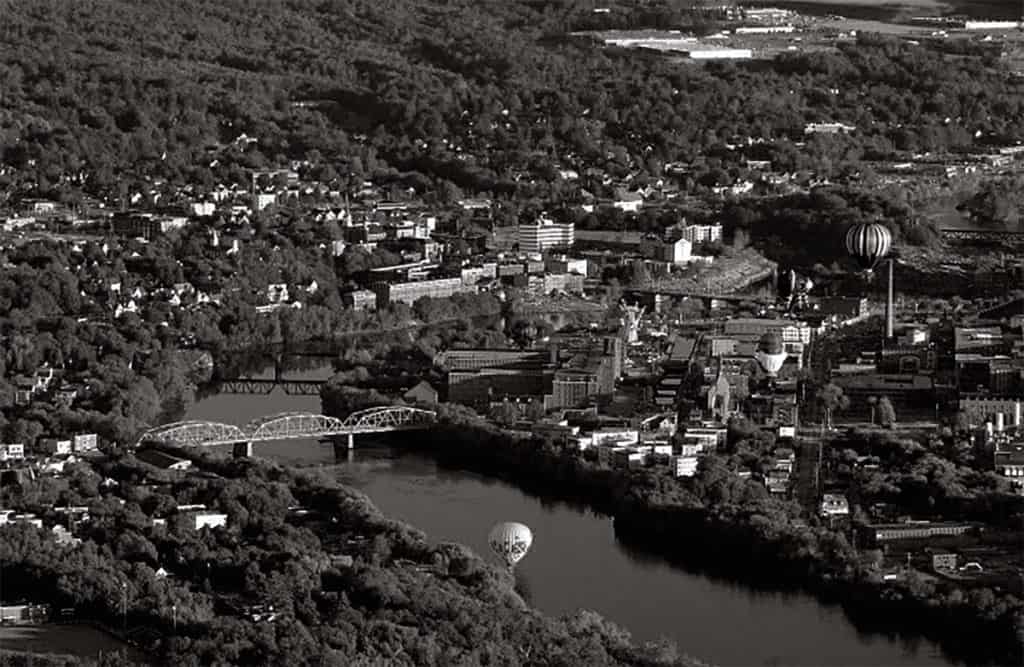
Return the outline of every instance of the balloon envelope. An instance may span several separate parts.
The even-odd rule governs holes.
[[[863,270],[871,271],[887,255],[891,247],[892,239],[890,231],[883,225],[876,223],[862,223],[853,226],[848,230],[845,241],[847,251],[858,263]]]
[[[757,350],[770,354],[778,354],[784,350],[782,338],[777,332],[767,332],[760,338]]]
[[[773,354],[763,351],[758,351],[755,355],[758,361],[769,375],[775,376],[783,366],[789,354],[784,351]]]
[[[513,522],[503,522],[494,526],[490,533],[488,543],[493,552],[501,557],[508,566],[512,567],[524,557],[532,544],[533,538],[532,533],[528,527],[521,523]]]

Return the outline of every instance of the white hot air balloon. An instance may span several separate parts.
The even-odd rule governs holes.
[[[778,334],[770,332],[765,334],[760,340],[755,357],[762,366],[769,376],[775,377],[782,367],[788,357],[781,340]]]
[[[489,545],[494,553],[501,557],[509,568],[514,567],[526,554],[532,544],[533,539],[532,532],[525,524],[514,522],[502,522],[493,527],[489,535]]]

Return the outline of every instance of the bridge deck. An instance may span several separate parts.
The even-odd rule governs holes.
[[[316,439],[340,436],[374,433],[379,433],[418,430],[432,427],[433,423],[418,423],[408,425],[385,427],[358,427],[328,431],[317,431],[275,434],[265,436],[237,438],[203,441],[202,446],[213,446],[235,444],[241,442],[248,442],[252,443],[304,439]]]
[[[147,431],[138,439],[136,446],[146,442],[162,442],[179,446],[210,446],[283,440],[306,439],[429,428],[435,424],[436,412],[408,406],[381,406],[356,412],[343,419],[308,413],[286,413],[255,420],[244,427],[210,421],[190,421],[167,424]]]

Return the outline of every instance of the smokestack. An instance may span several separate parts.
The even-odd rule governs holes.
[[[885,334],[886,340],[891,340],[894,335],[894,297],[893,274],[893,259],[888,259],[888,279],[885,321]]]
[[[995,431],[1000,433],[1004,431],[1005,427],[1005,418],[1003,412],[999,412],[995,414]]]
[[[1022,426],[1022,405],[1021,401],[1016,401],[1014,405],[1013,421],[1013,425],[1018,428]]]
[[[994,434],[994,429],[992,421],[987,421],[985,425],[986,435],[986,443],[991,442]]]

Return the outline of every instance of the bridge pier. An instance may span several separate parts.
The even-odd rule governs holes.
[[[346,433],[344,441],[335,439],[333,444],[336,458],[340,458],[344,457],[351,462],[354,450],[354,433]]]
[[[251,458],[253,455],[253,443],[250,441],[243,441],[241,442],[237,442],[233,444],[233,458]]]

